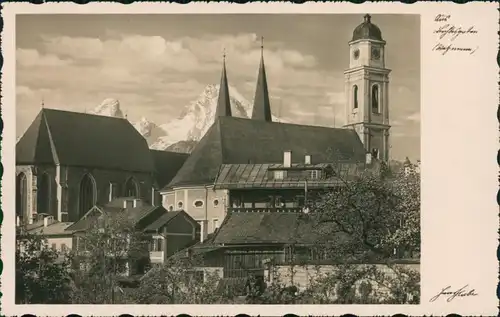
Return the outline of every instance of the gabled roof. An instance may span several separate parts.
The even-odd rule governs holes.
[[[252,114],[252,119],[270,122],[272,121],[271,108],[268,89],[267,80],[264,61],[263,53],[261,53],[261,59],[260,63],[258,76],[256,90],[254,98],[254,102]],[[263,47],[260,48],[263,50]]]
[[[156,181],[160,189],[165,186],[171,181],[187,159],[190,154],[184,153],[172,152],[168,151],[150,150],[152,157],[154,161],[156,171],[155,174]]]
[[[321,236],[318,234],[317,225],[313,219],[308,215],[301,213],[284,212],[280,213],[273,212],[269,213],[263,213],[255,212],[245,213],[234,212],[228,214],[225,219],[214,239],[215,244],[251,244],[315,244]],[[343,241],[348,237],[340,234],[332,238]]]
[[[133,199],[126,197],[123,197],[115,199],[103,206],[93,206],[85,215],[72,225],[67,228],[68,231],[83,231],[88,229],[93,223],[97,217],[105,216],[112,216],[118,214],[124,214],[133,223],[140,228],[143,228],[153,222],[163,214],[167,212],[162,206],[153,206],[142,203],[140,206],[129,208],[124,208],[124,201]]]
[[[140,134],[126,119],[80,113],[51,109],[42,109],[25,133],[18,142],[16,146],[16,164],[20,165],[27,164],[58,164],[70,166],[79,166],[142,172],[154,172],[154,166],[146,140]]]
[[[219,90],[218,101],[215,114],[215,118],[222,116],[232,116],[231,109],[231,105],[230,101],[228,83],[226,71],[225,58],[225,54],[224,56],[223,67],[221,76],[221,80]]]
[[[175,218],[180,215],[186,217],[190,221],[195,224],[198,225],[196,221],[188,214],[183,210],[178,210],[176,211],[170,211],[166,212],[159,217],[153,222],[148,225],[144,230],[144,231],[149,232],[158,230],[169,223],[169,222]]]
[[[292,162],[303,162],[305,155],[311,155],[313,164],[328,162],[331,158],[328,153],[329,148],[337,151],[339,160],[343,160],[351,162],[365,162],[365,150],[355,130],[270,122],[232,117],[218,117],[192,152],[180,170],[165,189],[178,186],[191,185],[213,184],[222,164],[252,164],[282,163],[284,151],[292,151]]]

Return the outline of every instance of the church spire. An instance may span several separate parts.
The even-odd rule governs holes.
[[[265,69],[263,51],[263,37],[261,37],[261,58],[258,77],[256,90],[255,95],[252,115],[252,119],[255,120],[266,121],[271,122],[272,120],[270,103],[267,82],[266,74]]]
[[[225,50],[223,56],[223,65],[220,84],[219,91],[217,106],[215,114],[215,118],[228,116],[232,116],[231,111],[231,106],[229,94],[229,90],[227,77],[225,61],[226,57]]]

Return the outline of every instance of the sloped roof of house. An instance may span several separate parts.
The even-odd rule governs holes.
[[[27,230],[29,233],[34,234],[42,234],[45,236],[66,235],[70,235],[72,232],[69,230],[65,230],[74,223],[70,222],[61,222],[55,221],[51,223],[46,227],[44,226],[43,219],[37,226],[33,226],[32,228]]]
[[[166,225],[173,219],[180,215],[184,216],[185,217],[191,221],[192,223],[197,224],[196,220],[195,220],[187,213],[183,210],[177,210],[175,211],[169,211],[163,214],[153,222],[148,225],[144,230],[148,232],[152,231],[156,231]]]
[[[271,122],[232,117],[218,117],[192,152],[177,174],[165,189],[178,186],[189,185],[213,184],[215,179],[222,164],[248,164],[281,163],[283,159],[283,151],[292,151],[292,162],[302,162],[305,155],[311,155],[313,164],[327,162],[329,158],[328,149],[335,150],[339,160],[354,162],[365,162],[365,150],[358,136],[354,130]]]
[[[27,164],[61,164],[71,166],[80,166],[142,172],[154,172],[154,164],[146,141],[140,134],[126,119],[51,109],[42,109],[16,145],[16,164],[20,165]]]
[[[285,177],[278,179],[269,174],[270,171],[284,169],[282,164],[223,164],[220,169],[215,181],[215,189],[234,189],[257,188],[303,188],[307,185],[308,188],[324,188],[336,186],[342,183],[341,179],[332,177],[316,179],[311,179],[304,174],[296,173],[288,173]],[[341,175],[344,180],[365,170],[365,164],[361,163],[347,164],[343,164],[338,168],[325,163],[306,165],[301,163],[299,164],[294,164],[286,170],[325,170],[329,168],[333,171],[335,169],[336,174],[331,175]]]
[[[245,213],[234,212],[228,214],[216,235],[214,239],[214,244],[290,244],[294,243],[303,244],[314,244],[320,239],[319,226],[310,216],[302,213],[285,212],[281,213],[276,212],[266,213],[253,212]],[[339,235],[331,238],[340,239],[347,239],[341,233]]]
[[[140,206],[129,208],[124,208],[124,201],[132,199],[133,198],[122,198],[124,197],[115,199],[104,206],[95,206],[80,219],[65,230],[78,231],[83,231],[89,229],[95,219],[95,214],[100,215],[111,216],[121,214],[125,215],[131,222],[142,228],[143,228],[153,222],[167,212],[162,206],[153,206],[142,203]]]
[[[180,153],[176,152],[155,150],[150,150],[152,157],[154,161],[156,171],[155,176],[159,188],[163,188],[165,186],[171,181],[187,159],[190,154],[184,153]]]

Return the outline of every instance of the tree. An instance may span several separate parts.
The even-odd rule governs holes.
[[[206,304],[223,303],[227,301],[224,293],[216,291],[220,280],[219,276],[215,273],[204,272],[200,265],[201,261],[197,257],[181,258],[175,256],[170,258],[163,265],[153,267],[142,279],[139,286],[131,295],[131,302],[139,304]]]
[[[319,303],[414,303],[419,301],[419,290],[420,274],[404,266],[393,264],[392,259],[404,257],[414,257],[420,253],[420,175],[415,165],[409,165],[395,173],[381,162],[379,168],[358,170],[352,174],[352,168],[348,171],[340,164],[334,168],[333,176],[340,181],[341,186],[323,194],[315,203],[316,207],[313,217],[321,237],[318,243],[325,251],[327,258],[335,260],[338,264],[333,272],[325,274],[311,283],[307,292]],[[352,264],[353,260],[366,265]],[[376,262],[383,266],[369,265]]]
[[[380,169],[360,171],[354,175],[342,173],[340,167],[334,175],[342,185],[323,194],[316,202],[314,218],[323,237],[319,242],[329,247],[330,257],[334,256],[341,259],[350,258],[367,259],[385,259],[412,253],[420,251],[420,177],[415,168],[392,175],[388,171],[383,164]],[[348,238],[341,241],[329,238],[339,234]]]
[[[52,249],[48,248],[46,239],[43,236],[19,232],[16,238],[16,303],[21,304],[65,304],[70,302],[71,289],[70,266],[70,258]]]
[[[144,273],[149,267],[149,256],[148,245],[150,240],[144,235],[128,217],[127,214],[119,213],[115,214],[108,213],[94,217],[89,217],[90,225],[87,230],[78,236],[77,248],[74,253],[75,264],[79,267],[74,277],[76,287],[72,299],[74,303],[85,304],[116,304],[122,300],[116,295],[121,281],[136,273]]]

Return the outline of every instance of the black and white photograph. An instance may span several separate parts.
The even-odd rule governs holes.
[[[467,51],[458,48],[485,29],[451,21],[451,16],[381,9],[374,5],[342,11],[268,12],[153,12],[98,11],[96,2],[84,14],[70,11],[16,14],[10,29],[15,28],[11,59],[14,76],[11,80],[13,106],[12,123],[6,124],[15,145],[15,169],[5,177],[12,178],[9,206],[15,209],[1,227],[13,228],[9,290],[15,306],[42,307],[83,307],[137,307],[136,313],[147,314],[139,307],[181,307],[176,305],[223,305],[247,308],[256,314],[265,314],[264,306],[309,307],[339,307],[343,313],[360,314],[359,306],[391,313],[431,311],[423,308],[433,306],[439,311],[469,303],[486,295],[477,277],[481,269],[465,268],[470,262],[459,252],[461,224],[486,229],[485,220],[470,221],[464,209],[496,191],[480,190],[484,179],[463,176],[465,163],[480,166],[470,155],[483,156],[478,143],[464,146],[479,135],[479,109],[472,110],[452,123],[450,110],[465,88],[438,88],[437,82],[448,75],[430,75],[431,66],[442,69],[466,59],[463,69],[471,72],[491,51],[483,45]],[[216,313],[199,307],[195,315]],[[468,141],[461,136],[474,129]],[[453,91],[459,95],[445,101]],[[442,262],[445,258],[461,264]]]
[[[17,80],[16,211],[18,225],[16,269],[16,302],[46,304],[209,304],[216,303],[263,304],[419,304],[420,292],[419,258],[420,250],[420,15],[373,15],[368,13],[339,15],[84,15],[25,15],[17,18],[16,59]],[[33,262],[46,261],[42,270]]]

